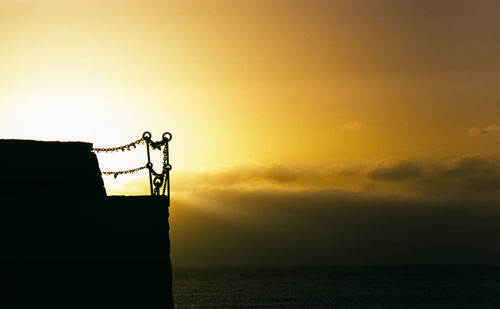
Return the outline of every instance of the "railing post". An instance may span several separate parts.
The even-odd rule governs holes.
[[[147,152],[147,158],[148,160],[147,167],[149,171],[150,192],[152,196],[154,194],[153,189],[152,173],[153,173],[152,169],[152,165],[150,155],[150,148],[149,150],[151,139],[151,133],[147,131],[143,133],[143,139],[145,140]]]

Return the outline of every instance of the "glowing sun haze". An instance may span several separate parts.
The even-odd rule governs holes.
[[[363,190],[374,185],[352,179],[375,173],[376,168],[388,160],[394,165],[407,161],[418,166],[451,166],[464,156],[476,155],[491,161],[499,154],[500,72],[499,3],[494,1],[284,1],[14,1],[0,1],[0,137],[51,140],[80,140],[92,142],[98,147],[121,145],[136,139],[147,129],[158,139],[165,130],[173,133],[171,155],[175,173],[190,183],[197,173],[222,174],[240,165],[250,172],[279,166],[293,174],[307,166],[322,175],[335,165],[335,180],[328,176],[324,183],[347,190]],[[102,160],[101,168],[133,168],[142,163],[142,153],[124,159]],[[120,185],[110,184],[111,192],[140,191],[133,181],[121,180]],[[322,180],[311,174],[300,181],[300,188],[314,187]],[[259,185],[274,188],[271,181],[262,176]],[[369,178],[382,187],[388,184],[375,177]],[[283,189],[292,187],[280,182],[274,184]],[[402,189],[391,186],[386,189],[395,193]],[[188,187],[178,182],[177,189]]]

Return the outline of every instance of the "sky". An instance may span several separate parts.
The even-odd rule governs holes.
[[[500,3],[496,1],[469,1],[269,0],[160,1],[0,0],[0,138],[78,141],[92,142],[95,147],[114,147],[139,139],[144,131],[151,131],[155,140],[165,131],[171,132],[172,196],[171,220],[174,266],[253,266],[346,264],[493,263],[500,259],[500,250],[494,247],[500,237],[500,212],[495,206],[500,197],[500,24]],[[134,176],[104,177],[108,194],[148,194],[147,176],[140,173]],[[133,152],[99,156],[101,170],[131,169],[145,164],[145,153],[139,149]]]

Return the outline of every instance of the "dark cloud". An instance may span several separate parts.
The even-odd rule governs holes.
[[[193,172],[185,171],[178,174],[180,182],[186,185],[190,186],[202,184],[229,186],[239,185],[247,183],[265,182],[278,183],[287,183],[297,178],[299,174],[304,174],[296,169],[282,164],[261,165],[251,164],[243,164],[243,165],[221,168],[214,171],[194,173]]]
[[[421,175],[422,173],[421,169],[415,164],[409,161],[401,161],[399,162],[385,162],[381,163],[373,170],[368,173],[368,174],[371,179],[385,181],[398,181],[415,178]]]
[[[459,158],[450,169],[446,172],[447,175],[454,177],[482,176],[488,176],[492,174],[498,172],[498,167],[495,162],[484,157],[479,155],[470,155]]]
[[[268,168],[262,176],[265,176],[262,178],[267,178],[267,179],[279,182],[288,182],[292,180],[297,177],[297,172],[284,165],[280,164],[274,164]]]
[[[446,176],[454,178],[460,187],[472,191],[479,191],[478,194],[491,193],[500,193],[500,168],[496,162],[479,155],[472,155],[459,158],[452,167],[444,172]]]
[[[500,198],[500,165],[497,159],[489,158],[479,155],[465,155],[448,162],[415,162],[407,160],[385,160],[375,165],[301,165],[292,165],[278,164],[264,165],[250,164],[223,168],[209,172],[200,173],[175,171],[175,182],[172,187],[174,191],[193,192],[199,190],[230,189],[238,191],[254,191],[264,190],[279,191],[336,190],[355,192],[368,192],[372,194],[423,198],[446,199],[458,197],[470,199],[491,199]]]
[[[478,128],[474,127],[469,130],[469,134],[473,135],[482,134],[486,134],[499,131],[500,129],[500,127],[499,126],[495,124],[496,125],[490,125],[486,127],[482,128]]]
[[[474,155],[468,155],[444,162],[385,161],[374,166],[351,165],[339,166],[328,165],[298,166],[280,164],[235,166],[206,173],[187,173],[175,178],[172,207],[172,257],[175,266],[253,266],[383,264],[470,264],[497,263],[500,259],[500,206],[500,170],[497,159]]]
[[[494,203],[451,200],[444,202],[419,199],[381,198],[362,193],[352,193],[333,190],[322,190],[299,192],[279,192],[273,191],[243,192],[228,189],[200,192],[197,199],[174,200],[171,211],[172,243],[172,254],[174,266],[258,266],[384,264],[470,264],[497,263],[500,258],[500,208]]]

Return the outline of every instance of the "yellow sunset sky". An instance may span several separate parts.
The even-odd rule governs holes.
[[[266,162],[275,161],[376,160],[387,157],[435,158],[473,153],[498,154],[499,146],[494,136],[471,136],[468,130],[497,125],[500,106],[498,21],[494,2],[435,4],[431,2],[344,1],[166,1],[1,1],[0,6],[0,66],[1,138],[28,138],[50,140],[81,140],[104,146],[127,143],[147,129],[158,135],[168,130],[174,134],[173,157],[176,168],[197,169],[248,159]]]
[[[0,0],[0,138],[79,141],[92,142],[95,147],[111,147],[126,144],[139,138],[146,129],[158,140],[166,130],[172,133],[171,149],[173,204],[212,206],[212,215],[252,222],[252,218],[223,205],[248,201],[241,194],[268,194],[259,202],[273,204],[268,195],[319,191],[354,193],[369,196],[401,196],[419,199],[498,198],[500,141],[500,3],[496,1],[423,1],[229,0],[115,1],[54,0],[50,1]],[[146,173],[105,179],[108,194],[147,194]],[[145,163],[145,153],[139,149],[134,154],[99,155],[101,170],[134,168]],[[173,236],[193,234],[182,220],[184,213],[178,209],[179,222]],[[177,252],[189,261],[190,250],[180,248]],[[228,200],[224,190],[237,194],[237,198]]]

